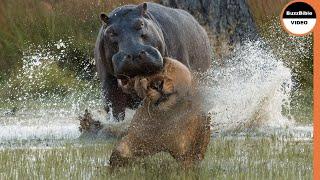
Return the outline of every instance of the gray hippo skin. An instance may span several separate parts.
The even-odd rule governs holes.
[[[148,75],[157,72],[162,69],[164,62],[162,57],[171,57],[180,61],[193,71],[205,71],[210,67],[211,51],[209,40],[205,31],[194,18],[190,14],[183,10],[169,8],[155,3],[145,3],[138,5],[126,5],[117,8],[107,15],[103,13],[100,16],[103,23],[97,38],[94,52],[97,70],[102,86],[102,94],[107,112],[111,107],[113,116],[120,120],[124,119],[124,113],[126,108],[136,108],[142,100],[135,95],[129,95],[122,92],[119,83],[125,83],[128,78],[138,75]]]

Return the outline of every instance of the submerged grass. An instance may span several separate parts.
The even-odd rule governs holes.
[[[312,143],[307,141],[294,141],[282,140],[278,138],[253,138],[235,139],[217,138],[212,140],[207,151],[205,160],[198,165],[191,169],[185,170],[180,167],[168,154],[162,153],[144,159],[129,166],[111,172],[108,166],[108,159],[112,150],[115,141],[106,141],[87,144],[74,145],[68,144],[61,147],[45,148],[11,149],[6,149],[0,150],[0,179],[22,179],[28,177],[34,179],[214,179],[312,179]]]

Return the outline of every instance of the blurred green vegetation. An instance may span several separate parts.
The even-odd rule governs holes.
[[[21,71],[16,72],[20,74],[14,74],[14,78],[9,78],[8,83],[4,83],[2,87],[0,92],[3,93],[0,96],[4,97],[8,97],[10,99],[16,99],[20,97],[28,97],[30,96],[34,98],[44,97],[50,95],[50,93],[54,93],[58,94],[65,95],[68,91],[76,89],[80,89],[81,86],[84,86],[83,82],[79,81],[72,72],[65,70],[61,70],[56,63],[45,65],[47,67],[34,69],[32,73],[25,73]],[[15,93],[10,92],[12,91],[6,91],[11,88]]]
[[[19,68],[21,65],[22,52],[27,49],[30,43],[39,44],[45,44],[49,42],[70,37],[76,37],[75,48],[92,48],[92,40],[96,34],[92,31],[99,27],[99,22],[97,19],[98,12],[102,10],[102,7],[88,1],[51,1],[55,2],[35,0],[15,1],[5,0],[0,2],[1,13],[0,16],[2,20],[0,23],[0,42],[2,49],[0,56],[0,63],[3,68],[1,69],[2,73],[10,74],[14,68]]]
[[[281,10],[289,0],[280,0],[275,2],[275,0],[266,0],[260,3],[256,0],[247,0],[249,6],[263,40],[268,43],[276,56],[283,61],[285,65],[291,69],[293,85],[291,95],[290,113],[297,122],[305,124],[312,123],[313,117],[313,38],[312,34],[301,37],[291,35],[286,32],[281,25],[280,18]]]
[[[99,18],[100,12],[107,12],[121,5],[131,3],[139,4],[143,0],[110,0],[106,1],[102,0],[21,0],[14,1],[10,0],[1,0],[0,5],[0,80],[2,86],[0,89],[0,98],[14,98],[22,95],[21,88],[25,92],[40,94],[49,92],[65,94],[66,89],[75,88],[75,84],[80,84],[76,78],[80,77],[83,80],[91,80],[94,75],[93,50],[96,37],[101,24]],[[40,61],[54,61],[55,63],[42,69],[41,76],[39,74],[37,79],[20,76],[22,67],[28,62],[23,62],[24,56],[38,54],[41,48],[45,48],[46,52],[49,57],[40,56]],[[58,43],[69,43],[62,50],[55,45]],[[51,57],[50,54],[60,54],[59,58]],[[41,87],[36,83],[40,83],[43,86]],[[90,82],[81,82],[85,84]],[[34,86],[29,85],[34,83]],[[30,71],[25,69],[23,71]]]
[[[282,8],[291,0],[266,0],[262,1],[254,0],[247,0],[249,6],[258,28],[259,32],[262,36],[263,40],[267,42],[272,48],[274,52],[278,57],[282,59],[285,64],[292,69],[293,73],[294,80],[298,82],[299,86],[305,89],[312,87],[313,79],[313,38],[312,34],[305,36],[301,37],[297,37],[289,34],[284,30],[280,23],[280,16]]]
[[[100,27],[99,14],[102,12],[108,12],[114,8],[123,4],[132,3],[138,3],[143,1],[139,0],[122,0],[121,2],[116,0],[107,0],[109,1],[100,0],[20,0],[14,1],[10,0],[2,0],[0,3],[0,64],[1,67],[0,72],[2,80],[6,75],[10,76],[12,69],[21,67],[21,60],[23,51],[28,48],[30,43],[39,45],[66,39],[70,37],[74,37],[73,46],[66,52],[69,57],[80,57],[77,59],[84,60],[84,56],[93,57],[93,49],[96,36]]]

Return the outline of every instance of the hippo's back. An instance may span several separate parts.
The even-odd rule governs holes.
[[[183,10],[170,8],[158,4],[152,3],[148,3],[148,10],[151,14],[162,30],[164,37],[165,42],[168,56],[180,61],[191,69],[199,71],[203,71],[207,70],[210,66],[211,62],[211,49],[208,37],[206,32],[196,20],[187,12]]]

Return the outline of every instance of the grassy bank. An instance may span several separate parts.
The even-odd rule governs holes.
[[[165,153],[158,154],[155,156],[147,158],[138,163],[126,168],[121,168],[113,172],[108,169],[108,159],[112,150],[114,143],[113,141],[103,142],[87,145],[66,145],[61,147],[33,149],[10,149],[0,150],[0,177],[6,179],[15,178],[32,177],[38,179],[92,179],[177,179],[259,179],[312,179],[312,144],[309,142],[287,141],[276,139],[254,139],[250,138],[240,139],[230,139],[218,138],[211,141],[204,161],[199,165],[192,169],[184,170],[179,167],[175,160]]]

